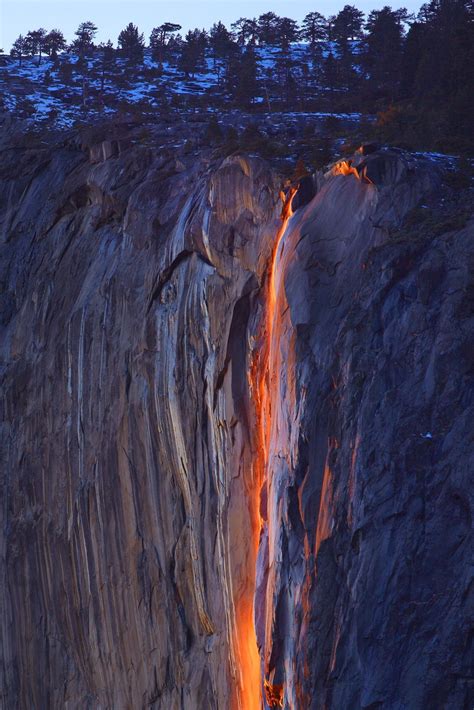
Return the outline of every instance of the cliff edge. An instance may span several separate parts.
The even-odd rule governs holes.
[[[134,127],[112,140],[72,132],[62,141],[3,141],[0,175],[2,452],[1,563],[1,689],[5,708],[253,708],[264,707],[388,710],[471,707],[472,701],[472,576],[470,569],[472,494],[474,223],[468,211],[460,220],[445,216],[443,178],[430,161],[391,149],[353,156],[349,172],[340,162],[314,177],[274,246],[281,225],[280,178],[261,158],[235,155],[219,160],[208,150],[192,153],[142,144]],[[269,319],[270,266],[274,268],[275,308]]]

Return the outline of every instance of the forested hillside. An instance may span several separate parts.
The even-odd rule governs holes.
[[[347,5],[335,16],[325,17],[316,11],[309,13],[301,24],[269,11],[257,18],[241,18],[228,28],[218,21],[208,30],[196,29],[181,35],[182,26],[168,21],[154,28],[148,40],[132,22],[124,29],[115,41],[96,43],[97,27],[89,20],[80,24],[72,42],[68,43],[60,29],[27,31],[17,38],[8,54],[0,54],[0,77],[3,109],[27,119],[50,120],[62,127],[116,113],[135,113],[161,117],[177,111],[227,111],[231,109],[254,113],[302,112],[316,114],[362,114],[371,118],[375,137],[409,147],[459,153],[472,152],[474,100],[474,12],[471,0],[433,0],[423,6],[417,16],[387,6],[365,15],[354,6]]]

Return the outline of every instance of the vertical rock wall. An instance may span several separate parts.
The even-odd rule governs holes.
[[[253,596],[257,529],[251,448],[249,443],[247,369],[247,324],[266,256],[259,254],[268,237],[261,229],[276,217],[274,177],[256,161],[232,158],[211,175],[204,159],[185,165],[168,152],[154,154],[136,146],[110,152],[96,145],[88,153],[74,145],[52,151],[37,148],[19,151],[20,163],[3,171],[2,200],[3,333],[2,342],[2,703],[7,707],[209,708],[238,707],[250,691],[245,665],[250,647],[257,656],[253,626]],[[259,685],[258,663],[252,681]]]
[[[413,240],[392,234],[412,207],[438,188],[435,172],[421,162],[390,152],[371,155],[361,170],[337,170],[318,178],[318,192],[288,223],[275,260],[275,311],[270,330],[268,316],[269,261],[279,229],[276,177],[257,159],[234,157],[216,165],[204,154],[178,157],[173,150],[143,148],[133,134],[127,140],[80,146],[74,137],[61,145],[13,145],[4,150],[0,172],[1,302],[1,576],[0,585],[2,706],[26,708],[259,708],[263,681],[267,682],[267,705],[302,710],[468,708],[472,689],[469,556],[472,515],[472,268],[474,261],[472,227]],[[265,468],[261,467],[261,399],[254,368],[260,353],[268,353]]]
[[[265,670],[275,688],[283,687],[283,708],[383,708],[387,709],[468,708],[472,700],[472,639],[469,620],[473,609],[469,559],[472,540],[473,391],[472,382],[472,260],[474,256],[472,221],[463,230],[412,240],[395,231],[409,210],[438,189],[436,172],[428,165],[399,154],[374,154],[361,169],[362,179],[333,170],[321,181],[318,195],[291,218],[277,257],[278,286],[277,343],[269,374],[277,390],[272,403],[272,433],[267,473],[268,517],[259,558],[259,598],[266,599]]]

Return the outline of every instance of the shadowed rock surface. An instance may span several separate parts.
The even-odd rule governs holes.
[[[279,371],[272,373],[272,438],[262,501],[256,474],[258,404],[250,364],[268,336],[264,329],[268,265],[279,224],[278,177],[260,159],[235,156],[220,162],[204,152],[192,155],[141,147],[132,129],[124,138],[105,142],[74,134],[61,143],[3,143],[0,174],[2,446],[1,635],[1,690],[5,708],[249,708],[248,693],[260,693],[249,667],[253,594],[264,677],[283,690],[284,708],[380,709],[470,708],[472,701],[472,486],[474,222],[453,230],[403,234],[404,217],[424,200],[441,200],[440,178],[431,165],[402,153],[378,151],[353,159],[364,163],[369,181],[330,172],[315,179],[316,195],[308,194],[291,219],[276,257],[278,294],[274,352]],[[264,519],[257,558],[260,510]]]
[[[285,683],[288,708],[468,708],[473,698],[471,614],[472,610],[472,569],[469,549],[472,543],[473,396],[473,222],[456,232],[416,237],[391,234],[403,215],[431,193],[437,194],[439,175],[403,155],[379,153],[367,158],[368,174],[381,184],[374,186],[350,176],[328,174],[314,200],[292,218],[282,246],[279,265],[288,306],[279,338],[282,358],[278,420],[272,443],[269,529],[274,538],[272,555],[259,564],[278,568],[267,611],[273,633],[266,640],[266,655],[275,683]],[[296,381],[294,401],[290,395],[292,379]]]
[[[258,281],[259,224],[270,224],[275,215],[276,189],[268,169],[245,159],[231,160],[210,174],[205,156],[182,163],[171,152],[154,155],[136,145],[109,154],[106,146],[71,145],[52,150],[42,147],[13,150],[2,175],[3,296],[2,381],[3,394],[3,529],[2,558],[3,691],[7,706],[38,707],[142,707],[227,707],[234,696],[239,666],[234,649],[235,606],[242,595],[252,596],[247,573],[255,564],[245,490],[252,472],[245,409],[246,392],[245,329]]]

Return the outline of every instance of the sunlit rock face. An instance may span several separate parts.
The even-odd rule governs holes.
[[[277,686],[284,685],[284,708],[387,708],[466,707],[471,693],[469,620],[471,500],[473,387],[472,270],[474,256],[473,223],[457,232],[409,240],[394,231],[409,210],[439,187],[433,170],[400,154],[383,152],[354,160],[358,175],[332,168],[320,182],[318,194],[290,220],[276,260],[278,313],[272,331],[274,353],[270,368],[273,409],[266,492],[267,515],[258,562],[258,597],[266,621],[258,629],[269,680]]]
[[[281,227],[278,177],[259,158],[233,157],[221,160],[140,147],[131,135],[127,140],[23,146],[5,154],[0,176],[2,444],[1,633],[3,705],[24,708],[260,708],[262,703],[298,709],[463,707],[469,694],[468,591],[472,393],[472,228],[413,242],[390,235],[418,200],[438,189],[434,171],[400,154],[378,152],[353,158],[360,171],[332,170],[313,179],[318,192]],[[268,317],[271,263],[275,290],[272,318]]]

